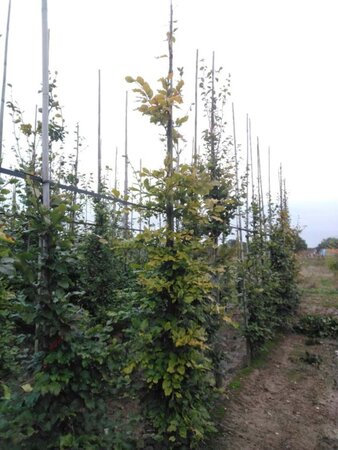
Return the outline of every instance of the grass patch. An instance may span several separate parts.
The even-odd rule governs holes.
[[[302,290],[303,294],[310,295],[330,296],[337,296],[338,299],[338,290],[337,288],[327,287],[319,287],[317,288],[303,288]]]
[[[276,347],[280,340],[280,336],[278,336],[273,339],[267,342],[257,355],[251,362],[249,366],[245,367],[239,371],[239,373],[228,383],[227,388],[235,391],[241,389],[243,380],[249,376],[254,370],[263,368],[267,361],[268,357],[272,350]]]

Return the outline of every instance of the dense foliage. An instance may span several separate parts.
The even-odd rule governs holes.
[[[331,237],[323,239],[317,247],[317,250],[328,248],[337,249],[338,247],[338,238],[334,237]]]
[[[212,412],[222,381],[222,366],[227,352],[219,343],[223,325],[241,326],[252,355],[258,351],[285,322],[285,318],[294,312],[298,302],[297,267],[294,252],[297,233],[291,228],[285,195],[269,221],[265,218],[263,204],[252,197],[247,243],[228,240],[234,218],[245,199],[235,186],[235,169],[231,155],[233,148],[232,138],[227,135],[224,111],[229,93],[229,83],[217,85],[222,73],[202,65],[200,86],[207,124],[202,136],[202,154],[191,164],[180,164],[174,154],[183,138],[181,127],[189,117],[173,117],[183,102],[182,69],[176,82],[171,66],[155,92],[142,77],[127,77],[139,99],[139,111],[162,129],[165,155],[163,168],[141,171],[139,184],[129,192],[142,198],[142,205],[127,206],[153,226],[144,227],[136,233],[124,228],[125,205],[118,206],[104,198],[95,199],[89,206],[95,222],[87,224],[88,202],[81,196],[52,186],[50,209],[41,205],[41,184],[35,179],[1,181],[0,268],[0,374],[1,392],[0,447],[4,449],[129,449],[150,447],[161,449],[205,448],[207,437],[216,430]],[[66,158],[63,148],[67,134],[53,79],[50,86],[50,121],[49,132],[52,178],[76,186],[87,181],[78,171],[78,148]],[[41,132],[41,122],[27,124],[17,103],[10,101],[9,106],[16,135],[18,165],[24,171],[37,176],[41,171],[41,161],[37,154]],[[234,324],[228,314],[229,302],[244,314],[242,323]],[[172,30],[168,35],[169,57],[174,43]],[[109,188],[102,182],[100,194],[109,194]]]

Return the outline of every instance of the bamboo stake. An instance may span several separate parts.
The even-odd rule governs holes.
[[[232,103],[232,111],[233,129],[234,151],[235,160],[236,182],[236,195],[238,203],[237,214],[237,239],[240,243],[241,250],[240,251],[240,258],[242,261],[242,244],[243,240],[242,235],[242,226],[241,207],[239,201],[239,194],[240,190],[239,185],[239,170],[238,157],[237,144],[236,135],[235,114],[234,103]]]
[[[118,147],[116,147],[115,154],[115,166],[114,183],[114,189],[117,190],[118,182],[118,171],[117,167],[118,163]]]
[[[248,229],[249,231],[249,176],[250,168],[249,170],[250,157],[250,153],[249,132],[249,117],[247,113],[246,120],[246,135],[247,141],[246,148],[247,152],[246,169],[246,227],[247,231],[246,236],[247,250],[248,252],[249,246],[249,238],[250,240]]]
[[[11,0],[9,0],[8,7],[7,23],[6,30],[5,48],[4,55],[3,77],[2,88],[1,98],[0,117],[0,168],[2,164],[2,158],[3,136],[3,126],[4,120],[5,98],[6,87],[7,69],[8,48],[9,32],[10,23],[11,7]]]
[[[264,203],[263,193],[262,182],[261,165],[260,152],[259,139],[257,136],[257,183],[258,197],[259,213],[260,227],[261,237],[263,234],[263,230],[266,231],[265,228],[265,224]]]
[[[193,155],[194,155],[193,159],[195,167],[197,164],[197,158],[198,154],[197,147],[197,136],[198,116],[198,65],[199,55],[199,51],[197,48],[196,53],[196,57],[195,78],[195,110],[194,131],[194,140],[193,144],[194,146],[194,151]]]
[[[268,149],[268,203],[268,212],[269,230],[269,234],[271,234],[272,228],[272,206],[271,201],[272,203],[271,192],[271,157],[270,146]]]
[[[237,150],[236,128],[235,121],[235,114],[234,103],[232,103],[233,132],[234,144],[235,163],[236,177],[236,195],[238,203],[237,213],[238,219],[238,226],[237,235],[239,239],[239,257],[241,265],[242,273],[241,283],[243,315],[245,330],[248,325],[247,306],[247,302],[245,277],[245,273],[243,265],[244,261],[243,241],[242,228],[242,213],[240,204],[239,199],[240,194],[239,179],[238,151]],[[249,353],[247,350],[247,356]]]
[[[124,188],[124,195],[125,199],[127,199],[128,193],[128,93],[126,90],[125,103],[125,152],[124,156],[125,160],[125,167]],[[128,222],[129,218],[128,216],[128,212],[125,208],[124,219],[124,237],[127,238],[128,232]]]
[[[46,209],[50,209],[50,178],[49,173],[50,169],[49,164],[49,81],[49,41],[48,18],[48,7],[47,0],[42,0],[41,6],[42,22],[42,168],[41,172],[42,184],[42,204]],[[39,259],[40,268],[38,277],[40,285],[38,289],[38,303],[44,286],[48,285],[48,274],[45,262],[49,253],[50,239],[50,235],[47,231],[39,239],[40,254]],[[35,323],[35,335],[34,348],[35,354],[39,349],[39,345],[44,346],[45,344],[42,339],[39,342],[39,324]]]
[[[118,162],[118,147],[116,147],[115,152],[115,162],[114,179],[114,186],[115,192],[117,191],[118,181],[117,177],[118,172],[117,168]],[[114,202],[113,208],[114,214],[116,211],[116,202]]]
[[[282,212],[283,208],[283,179],[282,168],[282,164],[280,164],[279,175],[279,189],[280,205],[280,209]]]
[[[251,186],[252,194],[251,192],[252,198],[251,197],[252,202],[254,200],[255,192],[254,176],[253,163],[253,158],[252,143],[251,124],[251,119],[249,119],[249,140],[250,158],[251,176]]]
[[[215,111],[216,107],[215,90],[215,52],[213,52],[212,55],[212,77],[211,108],[210,128],[211,140],[211,151],[212,173],[212,179],[216,178],[215,177],[216,162],[215,145]]]
[[[142,205],[142,199],[143,201],[142,192],[142,159],[140,159],[140,169],[139,167],[140,173],[140,187],[139,200],[139,204]],[[140,209],[139,216],[139,228],[142,233],[142,214]]]
[[[98,74],[98,183],[97,192],[101,194],[102,188],[102,152],[101,143],[102,145],[101,136],[101,72],[99,69]]]
[[[173,174],[173,108],[171,103],[168,108],[167,134],[167,177],[170,178]],[[173,11],[172,0],[170,3],[170,21],[168,39],[169,66],[168,71],[169,86],[168,93],[168,97],[171,97],[173,89]],[[167,246],[172,248],[173,244],[173,240],[171,234],[172,231],[174,231],[174,208],[172,195],[169,195],[166,207],[166,216],[168,229],[169,233],[167,239]]]
[[[50,194],[49,159],[49,132],[48,128],[49,114],[49,42],[48,19],[48,9],[47,0],[42,0],[42,36],[43,68],[42,109],[42,180],[43,204],[46,208],[50,208]]]
[[[78,170],[79,152],[80,142],[79,127],[79,123],[77,123],[76,128],[76,142],[75,151],[74,172],[74,186],[77,187],[78,183]],[[71,223],[70,225],[72,234],[73,232],[74,234],[75,226],[75,209],[77,198],[77,193],[75,190],[73,197],[72,206],[73,204],[72,217]]]
[[[36,145],[37,127],[37,112],[38,108],[36,104],[35,106],[35,110],[34,127],[34,137],[32,147],[32,172],[35,176],[36,172]]]

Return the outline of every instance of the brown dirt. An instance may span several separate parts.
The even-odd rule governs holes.
[[[222,431],[211,448],[216,450],[338,450],[338,340],[323,339],[310,346],[307,337],[296,335],[288,335],[282,337],[260,368],[240,372],[227,388],[227,398],[224,405],[225,412],[222,422]],[[302,314],[307,313],[338,315],[338,279],[329,272],[323,261],[303,261],[302,268],[302,285],[304,292],[300,309]]]

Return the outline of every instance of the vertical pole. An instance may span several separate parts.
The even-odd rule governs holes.
[[[9,0],[8,9],[7,21],[6,34],[5,44],[4,59],[3,74],[2,91],[1,96],[0,119],[0,166],[1,168],[2,160],[3,135],[4,112],[5,104],[6,79],[7,77],[7,61],[8,51],[9,29],[10,24],[11,6],[11,0]]]
[[[170,178],[173,174],[173,109],[171,103],[168,108],[167,134],[167,177]],[[170,6],[170,24],[168,38],[168,47],[169,59],[168,78],[169,82],[168,97],[172,96],[173,86],[173,7],[171,1]],[[173,199],[171,193],[168,197],[166,208],[166,215],[168,231],[167,241],[166,245],[169,247],[173,247],[173,240],[171,234],[174,230],[174,214]]]
[[[271,203],[272,199],[271,196],[271,157],[270,146],[268,149],[268,201],[269,203],[268,208],[269,228],[269,234],[271,234],[272,228],[272,207]]]
[[[252,194],[251,192],[252,197],[251,200],[253,203],[254,199],[255,193],[254,179],[253,160],[252,141],[252,136],[251,119],[249,119],[249,142],[250,158],[251,176],[251,188]]]
[[[215,90],[215,52],[213,52],[212,55],[212,85],[211,96],[212,94],[211,101],[211,116],[210,120],[211,148],[211,153],[212,173],[212,179],[216,178],[215,177],[216,164],[215,141],[215,111],[216,107]]]
[[[282,164],[280,164],[279,175],[279,187],[280,205],[280,211],[284,210],[283,209],[283,179],[282,168]]]
[[[198,65],[199,55],[199,51],[197,48],[196,53],[196,57],[195,78],[195,110],[194,131],[194,155],[193,159],[195,167],[197,164],[197,157],[198,153],[197,148],[197,136],[198,116]]]
[[[49,135],[48,131],[49,111],[49,42],[48,19],[48,9],[47,0],[42,0],[42,53],[43,62],[42,64],[43,68],[42,109],[42,182],[43,204],[46,208],[50,208],[50,190],[49,167]]]
[[[125,166],[124,187],[124,197],[126,200],[128,193],[128,93],[126,90],[125,105],[125,152],[124,156],[125,160]],[[127,238],[128,232],[128,211],[126,210],[124,214],[124,234],[125,238]]]
[[[118,147],[116,147],[115,152],[115,164],[114,183],[114,187],[115,191],[117,191],[117,187],[118,183],[117,180],[118,172],[117,168],[118,160]],[[116,202],[114,202],[113,210],[115,214],[116,211]]]
[[[238,203],[238,207],[237,211],[238,217],[238,224],[239,250],[239,254],[242,274],[241,279],[242,300],[243,312],[244,325],[246,330],[248,324],[247,311],[246,285],[245,280],[245,273],[243,265],[244,261],[243,241],[242,226],[242,215],[241,208],[239,200],[239,190],[240,192],[239,183],[239,168],[238,161],[237,142],[236,135],[235,114],[234,103],[232,103],[233,130],[234,146],[235,161],[236,179],[236,195]]]
[[[38,108],[36,104],[35,106],[35,110],[34,127],[34,137],[32,147],[32,164],[31,162],[32,168],[32,172],[35,176],[36,172],[36,144],[37,138],[36,140],[37,134],[37,123],[38,125],[37,118],[37,112]]]
[[[241,208],[239,200],[240,193],[239,180],[239,168],[238,159],[237,142],[236,135],[235,114],[234,103],[232,103],[232,109],[233,127],[234,149],[235,160],[236,182],[236,195],[238,203],[237,214],[238,220],[237,218],[238,228],[238,236],[241,248],[240,252],[241,258],[242,260],[243,254],[243,249],[242,242],[243,244],[242,225],[242,215]]]
[[[246,163],[246,235],[247,251],[248,253],[250,236],[249,231],[249,180],[250,168],[249,170],[250,162],[250,156],[249,135],[249,117],[247,113],[246,120],[246,136],[247,140],[246,145],[247,154]]]
[[[47,0],[42,0],[41,6],[42,18],[42,168],[41,172],[42,178],[42,201],[43,205],[46,209],[50,209],[50,190],[49,167],[49,81],[49,41],[48,18],[48,9]],[[50,234],[48,228],[39,239],[40,252],[39,261],[40,266],[38,296],[37,302],[39,307],[43,307],[41,300],[41,294],[48,288],[49,276],[46,260],[48,258],[50,241]],[[39,346],[45,347],[44,337],[39,335],[44,334],[45,330],[40,330],[40,326],[37,322],[35,325],[35,336],[34,349],[36,353],[39,349]]]
[[[263,232],[263,227],[265,232],[265,224],[264,203],[263,195],[262,180],[261,167],[260,152],[259,139],[257,136],[257,182],[258,198],[259,212],[260,222],[260,226],[261,238],[264,239],[262,238]]]
[[[101,136],[101,72],[99,69],[98,74],[98,183],[97,192],[101,194],[102,188],[102,152],[101,143],[102,145]]]
[[[74,179],[73,183],[76,188],[78,184],[78,170],[79,152],[80,142],[79,127],[79,123],[77,123],[76,128],[75,154],[74,169]],[[72,202],[73,208],[71,215],[71,220],[70,229],[72,233],[74,233],[75,227],[75,222],[76,214],[75,209],[77,198],[77,193],[75,190]]]
[[[142,205],[142,159],[140,159],[140,187],[139,200],[139,204]],[[139,218],[139,229],[141,233],[142,231],[142,214],[141,209],[140,207]]]

